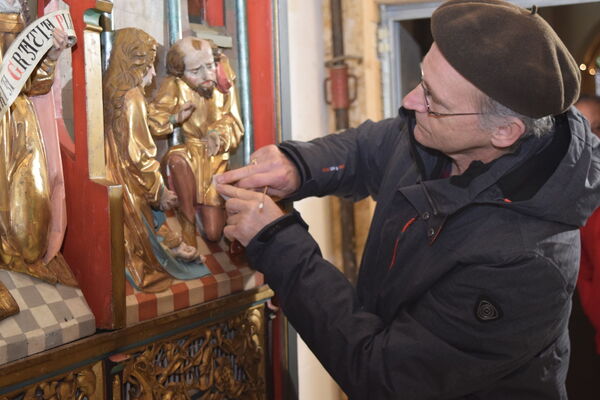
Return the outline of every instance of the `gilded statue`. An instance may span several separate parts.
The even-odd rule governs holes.
[[[176,212],[182,231],[184,241],[191,246],[196,246],[196,215],[203,227],[197,230],[209,241],[216,241],[221,238],[225,220],[223,200],[216,191],[211,179],[214,175],[222,173],[227,169],[230,153],[238,147],[244,132],[233,84],[235,76],[226,56],[209,41],[191,37],[186,37],[174,43],[167,53],[167,67],[168,75],[161,84],[150,107],[149,125],[154,137],[163,137],[173,132],[175,126],[180,125],[185,143],[170,148],[162,161],[170,185],[178,195],[179,203]]]
[[[172,277],[189,278],[206,274],[208,270],[198,261],[199,257],[196,248],[183,243],[181,234],[170,229],[164,221],[164,213],[158,212],[169,210],[178,204],[177,194],[165,187],[160,170],[160,163],[156,160],[157,150],[148,126],[148,111],[144,90],[152,81],[155,75],[154,65],[157,43],[150,35],[136,28],[125,28],[116,31],[109,66],[104,77],[104,109],[108,175],[111,180],[123,186],[125,244],[125,260],[128,277],[139,289],[150,292],[162,291],[171,285]],[[199,265],[187,264],[195,260]],[[181,266],[190,267],[182,272]],[[171,267],[184,274],[177,274]]]
[[[56,61],[61,53],[69,44],[68,36],[57,28],[53,34],[53,45],[35,70],[14,102],[0,120],[0,268],[24,273],[51,283],[62,283],[73,286],[78,284],[58,250],[48,250],[53,207],[52,186],[48,171],[47,155],[41,126],[30,97],[48,93],[51,89],[54,79]],[[26,2],[21,3],[17,0],[0,0],[0,55],[4,55],[13,41],[25,27]],[[3,286],[0,290],[0,319],[17,312],[16,304]]]

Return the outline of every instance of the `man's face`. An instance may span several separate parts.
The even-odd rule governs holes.
[[[416,123],[414,134],[417,141],[426,147],[438,150],[456,160],[460,159],[468,161],[479,160],[487,162],[485,156],[492,147],[490,134],[483,131],[479,123],[479,115],[462,115],[437,117],[429,115],[427,105],[428,101],[431,110],[440,113],[471,113],[480,111],[478,101],[481,95],[480,91],[463,77],[448,63],[434,43],[422,62],[423,78],[423,84],[416,87],[402,99],[404,107],[415,111]],[[425,97],[425,87],[428,93],[427,101]]]
[[[212,50],[208,44],[204,42],[200,50],[194,49],[190,46],[189,48],[194,50],[188,52],[184,58],[185,68],[183,76],[184,81],[192,88],[201,92],[212,94],[212,91],[216,84],[216,65],[213,56]]]
[[[583,101],[575,105],[579,110],[589,122],[591,129],[593,133],[600,137],[600,103],[591,101]]]

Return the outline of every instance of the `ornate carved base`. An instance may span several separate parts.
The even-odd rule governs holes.
[[[266,379],[267,335],[268,319],[265,315],[266,302],[274,294],[267,286],[212,301],[116,331],[99,332],[89,337],[0,366],[0,400],[66,399],[87,400],[106,399],[110,400],[199,399],[207,400],[226,399],[266,400],[269,386]]]
[[[100,362],[93,365],[84,367],[75,371],[71,371],[59,377],[56,377],[46,381],[32,385],[11,394],[0,397],[0,400],[45,400],[62,399],[85,400],[104,400],[103,375],[102,365]]]
[[[266,387],[264,353],[265,334],[264,307],[255,307],[224,321],[201,327],[130,352],[111,357],[113,364],[111,370],[112,399],[200,399],[204,400],[231,399],[266,399]]]

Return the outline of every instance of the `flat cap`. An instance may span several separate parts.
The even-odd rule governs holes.
[[[535,118],[563,113],[578,98],[581,78],[577,64],[564,44],[546,21],[538,14],[535,5],[530,11],[502,0],[449,0],[434,11],[431,21],[431,28],[434,40],[443,55],[453,68],[484,93],[501,104],[523,115]]]

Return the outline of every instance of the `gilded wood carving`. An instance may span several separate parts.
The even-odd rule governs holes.
[[[102,367],[100,363],[80,369],[76,371],[72,371],[58,378],[54,378],[41,382],[9,395],[0,398],[0,400],[49,400],[62,399],[85,400],[102,400],[104,392],[102,388]]]
[[[112,371],[121,371],[122,378],[115,374],[112,379],[113,399],[135,399],[144,400],[161,399],[184,400],[196,399],[207,400],[236,399],[266,399],[264,352],[264,316],[262,308],[254,308],[226,321],[209,326],[201,327],[182,336],[151,344],[136,352],[126,355],[125,361],[117,364]],[[117,383],[120,379],[124,383],[120,389]]]

